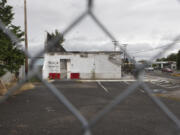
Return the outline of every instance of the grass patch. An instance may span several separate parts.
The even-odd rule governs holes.
[[[35,87],[32,83],[28,82],[30,83],[25,83],[20,89],[16,91],[13,95],[17,95],[25,91],[31,90],[35,88]]]
[[[25,91],[31,90],[36,87],[30,82],[25,83],[20,89],[19,89],[14,92],[13,95],[17,95]],[[18,83],[16,82],[13,82],[5,84],[6,88],[0,88],[0,96],[2,96],[7,93],[8,90],[13,87]]]
[[[173,74],[171,75],[173,76],[180,77],[180,73],[175,73]]]
[[[165,98],[176,101],[180,101],[180,98],[178,97],[173,96],[171,95],[159,94],[154,94],[155,96]]]

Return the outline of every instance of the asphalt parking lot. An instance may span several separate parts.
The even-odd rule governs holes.
[[[35,89],[28,91],[16,96],[9,98],[7,101],[0,105],[0,135],[72,135],[79,135],[83,134],[82,126],[78,120],[67,109],[62,103],[58,101],[54,95],[43,85],[38,84]],[[173,135],[176,131],[176,127],[161,111],[150,99],[144,92],[141,88],[138,88],[136,92],[131,95],[127,98],[121,103],[117,106],[107,115],[105,115],[103,119],[99,121],[93,126],[92,131],[94,135],[121,135],[119,134],[128,135]],[[118,95],[124,91],[132,82],[101,82],[102,86],[95,82],[52,82],[71,102],[89,121],[101,110]],[[174,113],[180,118],[180,102],[163,98],[161,99],[170,109]],[[160,88],[154,84],[148,83],[149,86],[153,89]]]

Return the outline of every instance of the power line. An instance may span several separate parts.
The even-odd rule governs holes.
[[[163,46],[162,46],[150,49],[139,51],[131,53],[132,54],[136,54],[145,52],[152,51],[159,49],[164,48],[170,45],[165,45]]]

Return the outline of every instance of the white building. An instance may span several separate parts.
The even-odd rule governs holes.
[[[167,67],[173,70],[176,70],[177,69],[176,62],[174,61],[160,61],[152,63],[156,66],[156,68],[160,69],[167,68]]]
[[[103,52],[52,52],[46,53],[44,57],[43,74],[43,79],[120,79],[121,77],[121,67],[122,63],[121,56],[121,52],[109,52],[105,51]]]

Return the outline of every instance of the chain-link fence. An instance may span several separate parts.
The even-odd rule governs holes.
[[[128,97],[128,96],[134,92],[135,92],[138,87],[143,87],[146,93],[152,100],[155,104],[156,106],[160,108],[162,112],[166,114],[170,121],[174,122],[174,123],[177,127],[177,133],[180,134],[180,120],[175,116],[177,115],[173,114],[171,110],[169,110],[167,106],[155,96],[152,95],[152,91],[148,86],[143,80],[143,70],[154,60],[161,56],[174,46],[180,41],[180,35],[178,35],[178,36],[174,38],[173,42],[166,45],[166,47],[159,53],[153,57],[151,59],[149,62],[139,65],[137,65],[135,60],[127,53],[121,45],[122,44],[116,43],[125,54],[129,61],[135,64],[135,73],[134,75],[137,80],[131,85],[122,93],[119,95],[112,101],[103,109],[98,113],[96,114],[94,118],[89,121],[85,118],[75,106],[61,93],[61,90],[58,90],[53,84],[49,83],[45,80],[42,79],[40,75],[37,74],[38,70],[35,66],[36,58],[41,56],[47,51],[45,50],[41,51],[34,57],[33,58],[30,64],[30,70],[27,76],[22,80],[14,87],[8,90],[8,92],[1,98],[0,99],[0,103],[2,103],[24,84],[25,82],[35,76],[37,76],[41,81],[58,99],[61,102],[66,106],[68,110],[72,112],[72,113],[81,123],[84,130],[84,135],[92,135],[91,131],[92,127],[96,125],[97,121],[101,119],[115,107]],[[85,12],[84,12],[67,27],[62,33],[64,36],[69,32],[87,16],[90,16],[91,18],[106,35],[113,41],[117,41],[116,39],[111,33],[102,23],[96,16],[93,11],[94,4],[94,0],[87,0],[87,8]],[[14,43],[16,43],[16,46],[21,46],[18,39],[10,30],[6,28],[2,21],[0,19],[0,27],[3,31],[3,32],[7,34]],[[60,36],[57,36],[52,40],[47,43],[48,47],[52,47],[58,42],[62,35],[58,35]],[[26,56],[31,57],[25,49],[24,53],[25,51]]]

